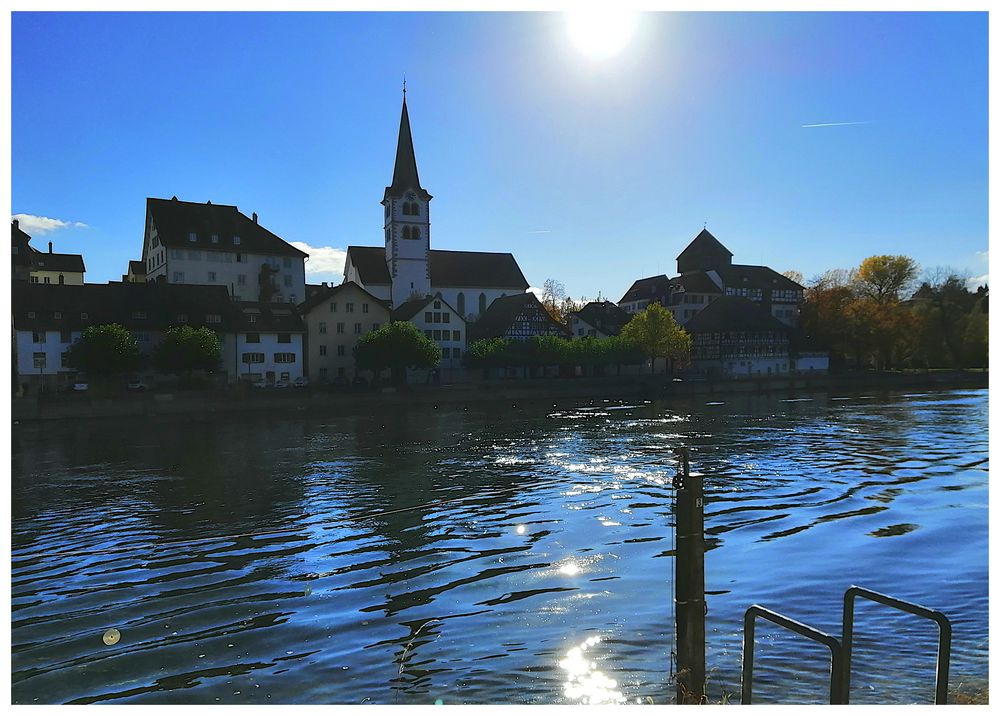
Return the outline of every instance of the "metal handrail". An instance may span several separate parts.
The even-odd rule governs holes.
[[[947,704],[947,697],[952,631],[950,620],[941,612],[908,602],[858,586],[851,586],[844,594],[843,627],[843,658],[844,672],[842,676],[844,703],[848,703],[850,690],[851,662],[853,639],[854,605],[857,596],[936,622],[939,629],[939,640],[936,670],[935,704]]]
[[[754,635],[756,618],[761,617],[773,623],[819,643],[830,649],[831,655],[830,690],[830,704],[847,704],[842,678],[844,671],[843,664],[844,652],[839,641],[834,637],[802,623],[761,606],[755,604],[747,609],[744,618],[744,634],[741,691],[741,704],[752,704],[753,667],[754,659]]]

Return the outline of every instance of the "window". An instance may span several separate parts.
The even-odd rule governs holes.
[[[27,313],[27,317],[30,319],[34,319],[36,317],[36,313],[33,311],[28,311]]]
[[[184,272],[173,272],[173,283],[183,283],[184,279]]]
[[[241,286],[246,285],[246,281],[247,277],[246,274],[239,274],[237,277],[237,284]]]
[[[431,322],[438,323],[442,322],[441,313],[439,312],[434,312],[433,315],[433,321]]]
[[[65,283],[65,278],[63,274],[58,275],[58,284],[60,285],[64,285]]]
[[[345,356],[345,346],[341,344],[337,346],[337,356],[341,357]]]
[[[464,292],[459,292],[457,299],[457,309],[459,314],[463,316],[465,315],[465,299]]]
[[[452,331],[453,336],[452,340],[455,341],[460,341],[461,339],[461,331],[457,330],[453,330],[455,331]]]
[[[44,284],[50,284],[51,279],[49,278],[51,277],[46,276],[43,280]]]
[[[425,335],[428,339],[432,338],[432,331],[428,329],[427,330],[423,330]]]
[[[367,303],[363,303],[362,306],[362,313],[368,313],[369,311],[369,304]]]
[[[419,227],[413,227],[412,229],[412,233],[411,238],[414,239],[420,239],[420,235],[421,236]]]
[[[380,326],[380,323],[376,323],[378,322],[372,324],[372,330],[378,330]]]
[[[440,309],[441,307],[441,303],[439,300],[435,300],[433,306],[434,309]]]
[[[258,315],[256,314],[249,314],[247,317],[249,323],[254,324],[256,323],[258,319]]]
[[[185,313],[180,313],[182,314],[177,314],[177,315],[176,319],[178,323],[187,323],[188,321],[188,315]]]
[[[331,302],[330,305],[330,312],[337,312],[337,303],[335,302]]]
[[[264,363],[264,353],[249,352],[242,354],[242,362],[247,364],[258,363]]]
[[[446,323],[450,323],[450,313],[446,312],[442,314],[442,322]]]
[[[241,236],[237,236],[233,235],[232,241],[233,245],[240,245],[241,243]],[[241,259],[237,258],[238,262]],[[237,255],[239,258],[239,253]]]
[[[67,351],[60,354],[60,368],[72,367],[67,364],[69,352]]]
[[[56,319],[61,319],[63,314],[59,311],[55,311],[53,314],[53,318]]]
[[[39,282],[38,276],[34,275],[31,275],[29,279],[30,283],[34,284],[38,284]]]
[[[277,333],[277,343],[283,343],[287,344],[291,343],[291,338],[289,333]]]
[[[286,287],[291,287],[292,283],[292,277],[289,275],[284,275],[283,278],[283,285]]]
[[[212,271],[208,272],[208,281],[211,282],[215,282],[217,279],[217,273],[215,272],[210,272]]]
[[[34,352],[33,355],[33,367],[36,369],[45,369],[47,365],[47,357],[46,353],[42,352]]]
[[[347,302],[345,306],[345,311],[349,313],[354,312],[354,303],[350,302]]]
[[[60,339],[61,343],[67,344],[72,342],[72,336],[71,331],[67,330],[60,331]]]
[[[355,323],[354,329],[354,333],[359,336],[362,332],[362,323],[358,322],[359,323]]]
[[[328,375],[327,367],[323,367],[319,369],[319,375],[321,379],[326,379]]]
[[[193,232],[189,233],[189,241],[192,242],[196,242],[197,240],[197,234]]]
[[[411,238],[410,226],[404,226],[402,230],[402,239],[407,240]]]
[[[424,313],[424,319],[425,323],[432,323],[433,321],[433,316],[432,312],[428,311]]]
[[[146,319],[147,315],[145,311],[132,311],[132,318],[137,320]]]
[[[260,343],[260,337],[259,333],[254,332],[252,333],[245,333],[245,343]]]
[[[221,314],[206,314],[205,321],[208,324],[217,324],[221,323]]]
[[[327,354],[327,346],[325,345],[320,345],[319,348],[319,355],[322,356],[326,356]]]
[[[445,358],[450,358],[450,354],[451,352],[449,347],[444,347],[440,350],[442,350],[442,357]]]
[[[336,328],[336,333],[339,334],[343,334],[345,325],[343,322],[338,322]]]
[[[84,312],[81,312],[80,316],[81,320],[87,320],[90,318],[89,317],[88,313]]]
[[[318,328],[318,332],[321,334],[326,334],[327,332],[327,326],[326,322],[320,322]]]
[[[452,349],[452,357],[457,360],[461,357],[461,348],[457,347],[456,347]]]
[[[435,329],[434,331],[433,329],[433,339],[436,340],[441,340],[441,332],[439,329]]]
[[[346,372],[344,367],[338,367],[338,376],[341,377],[346,375]]]
[[[281,353],[274,353],[274,363],[295,363],[296,357],[294,353],[283,352]]]
[[[211,243],[216,244],[220,243],[219,242],[219,236],[216,234],[212,234],[211,237]]]
[[[235,254],[236,258],[236,262],[239,263],[243,262],[243,256],[240,252]]]
[[[485,293],[481,293],[479,297],[479,312],[481,316],[486,310],[486,298]]]
[[[33,343],[46,343],[46,335],[44,331],[32,331],[32,339]]]

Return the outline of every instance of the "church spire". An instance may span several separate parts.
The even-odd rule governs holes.
[[[392,183],[386,190],[386,196],[393,195],[398,196],[407,189],[412,189],[430,198],[420,185],[418,175],[407,108],[404,82],[404,92]]]

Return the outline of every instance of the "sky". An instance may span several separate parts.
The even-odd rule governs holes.
[[[853,267],[872,254],[907,254],[927,270],[946,265],[978,281],[986,281],[988,242],[988,22],[986,13],[642,13],[620,53],[596,56],[616,19],[599,22],[596,37],[574,41],[564,13],[12,13],[12,209],[39,249],[84,254],[88,282],[117,281],[141,252],[146,196],[230,204],[309,253],[307,282],[339,281],[347,245],[383,245],[381,199],[392,172],[404,76],[420,180],[431,195],[431,248],[512,252],[532,287],[556,278],[573,298],[619,300],[635,279],[676,271],[676,257],[704,226],[734,253],[733,263],[760,264],[813,277],[829,269]]]

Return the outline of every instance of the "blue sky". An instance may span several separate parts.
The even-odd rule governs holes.
[[[988,21],[986,13],[644,13],[630,44],[617,56],[595,61],[570,43],[561,13],[21,13],[12,20],[12,212],[60,220],[69,226],[34,233],[36,247],[84,254],[90,282],[117,280],[140,251],[146,196],[235,204],[283,238],[312,247],[307,280],[340,280],[337,263],[346,245],[381,245],[382,191],[391,179],[404,71],[420,179],[434,198],[431,207],[433,248],[513,252],[532,286],[558,278],[572,296],[619,298],[637,277],[676,272],[675,257],[705,224],[740,262],[801,271],[807,279],[829,268],[851,267],[875,253],[908,254],[925,267],[948,265],[976,277],[987,274]]]

